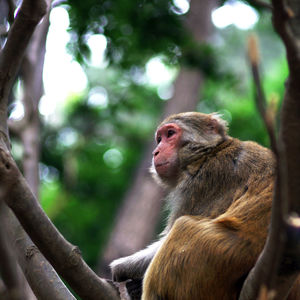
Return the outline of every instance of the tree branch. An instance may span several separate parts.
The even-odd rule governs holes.
[[[0,54],[0,130],[3,134],[7,145],[9,146],[7,122],[7,106],[8,96],[20,65],[29,41],[34,31],[36,26],[47,11],[47,6],[44,1],[24,0],[13,24],[9,32],[7,41],[4,48]]]
[[[46,10],[47,6],[45,2],[28,1],[24,0],[22,5],[17,15],[16,20],[9,33],[8,39],[4,49],[1,53],[0,58],[0,81],[1,85],[0,94],[0,105],[1,113],[0,124],[2,128],[1,133],[1,139],[0,143],[3,144],[3,140],[8,146],[7,123],[7,98],[22,59],[24,52],[27,48],[27,44],[36,26],[42,17]],[[75,299],[62,282],[51,266],[40,253],[39,251],[29,257],[25,253],[27,248],[31,249],[35,246],[22,229],[16,219],[11,215],[5,227],[8,232],[10,229],[10,236],[14,236],[18,232],[16,237],[17,243],[16,251],[18,255],[19,262],[27,279],[38,298],[43,299]],[[14,8],[15,10],[13,1],[8,1],[10,9],[9,23],[13,24]],[[41,288],[40,284],[41,282],[45,282]],[[27,272],[29,267],[32,272]],[[9,213],[8,208],[4,212]]]
[[[76,300],[66,287],[52,267],[49,263],[38,250],[24,231],[14,215],[9,210],[7,206],[2,204],[1,209],[1,219],[5,225],[6,233],[11,237],[12,243],[17,255],[19,263],[27,280],[38,299],[49,300],[55,299],[58,300]],[[23,297],[19,299],[24,299],[24,295]]]
[[[20,134],[23,146],[22,168],[24,176],[34,195],[39,199],[39,168],[40,146],[40,124],[41,122],[38,108],[40,100],[44,92],[42,71],[43,73],[44,60],[46,49],[46,40],[49,27],[49,18],[50,10],[41,22],[37,27],[28,46],[26,53],[23,60],[20,72],[21,79],[23,82],[23,97],[22,101],[24,108],[24,115],[23,120],[26,122]],[[50,6],[50,1],[46,0]]]
[[[274,119],[275,113],[273,114],[267,107],[267,103],[263,87],[261,82],[261,78],[259,70],[259,53],[258,49],[257,40],[255,36],[251,35],[248,40],[248,54],[250,61],[251,68],[252,72],[253,80],[255,84],[255,100],[257,108],[263,120],[269,136],[272,151],[273,151],[277,157],[277,143],[275,131],[274,126]]]
[[[288,197],[288,202],[292,211],[293,211],[300,215],[300,204],[299,200],[300,188],[300,168],[295,166],[295,162],[299,160],[300,146],[300,88],[299,84],[300,76],[300,28],[299,24],[300,14],[300,5],[299,1],[291,0],[288,2],[290,6],[287,6],[287,1],[279,0],[273,0],[274,11],[273,18],[274,27],[281,37],[286,47],[287,57],[290,73],[286,86],[285,97],[283,104],[281,117],[282,119],[282,124],[280,132],[280,140],[282,151],[282,156],[286,162],[286,170],[288,175],[286,178],[286,182]]]
[[[277,160],[277,176],[273,201],[270,231],[266,244],[255,266],[251,271],[245,282],[239,299],[257,299],[257,297],[271,297],[278,300],[285,299],[289,293],[299,273],[300,267],[299,261],[300,247],[300,218],[298,217],[300,210],[299,196],[300,190],[300,166],[294,163],[299,161],[300,145],[300,88],[299,84],[300,74],[300,29],[299,25],[300,9],[300,2],[296,0],[289,1],[289,7],[284,0],[273,0],[273,17],[274,25],[285,43],[290,72],[282,109],[280,134],[277,142],[274,133],[274,127],[270,127],[266,109],[265,100],[258,70],[258,60],[250,56],[253,77],[256,84],[256,97],[258,108],[265,122]]]
[[[16,7],[15,2],[12,0],[7,0],[7,1],[9,8],[8,19],[8,21],[11,25],[14,21],[14,14]]]
[[[19,300],[23,299],[21,284],[17,271],[17,265],[14,254],[16,254],[10,248],[9,241],[7,237],[7,232],[3,229],[6,228],[3,217],[4,217],[3,211],[5,204],[0,201],[0,255],[1,259],[0,268],[1,277],[3,280],[7,289],[9,299]]]
[[[114,287],[106,281],[99,278],[85,263],[82,259],[78,248],[72,245],[65,240],[57,230],[45,214],[31,192],[11,156],[3,150],[1,150],[0,172],[2,192],[0,196],[7,202],[19,219],[22,225],[32,238],[42,252],[59,272],[66,280],[80,297],[87,300],[92,299],[120,299]],[[30,0],[24,0],[11,29],[5,46],[0,56],[0,132],[7,146],[9,143],[7,125],[7,99],[15,77],[23,57],[30,38],[35,28],[47,10],[46,2]],[[35,254],[34,247],[32,253]]]
[[[249,4],[254,6],[257,7],[269,10],[272,10],[273,8],[271,4],[261,0],[247,0],[247,1]]]
[[[273,0],[272,2],[274,7],[273,18],[273,24],[275,29],[280,36],[283,41],[286,48],[287,53],[287,57],[291,74],[295,73],[299,75],[300,43],[299,45],[300,29],[299,23],[300,11],[299,2],[296,0],[284,1],[286,0]]]
[[[86,300],[107,299],[120,299],[114,287],[105,280],[98,277],[86,264],[82,258],[78,247],[74,246],[64,239],[43,211],[38,202],[34,197],[17,167],[11,156],[0,148],[0,176],[1,180],[0,187],[3,193],[2,196],[19,220],[25,230],[30,236],[36,245],[57,271],[70,285],[79,296]]]

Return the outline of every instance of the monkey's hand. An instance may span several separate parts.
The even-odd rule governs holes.
[[[132,255],[114,260],[110,265],[113,279],[115,281],[125,281],[129,279],[142,279],[145,272],[152,259],[160,246],[163,240],[163,238],[158,241],[152,244],[145,249],[137,252]]]
[[[125,281],[129,279],[138,279],[142,278],[147,266],[143,267],[143,263],[138,261],[134,261],[134,255],[126,257],[125,257],[115,260],[110,264],[112,275],[113,280],[118,282]]]
[[[126,281],[126,285],[127,291],[130,296],[131,300],[140,300],[142,295],[142,279],[137,279],[139,280],[131,280],[127,282]]]

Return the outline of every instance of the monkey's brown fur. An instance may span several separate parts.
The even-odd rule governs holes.
[[[211,151],[197,151],[197,144],[190,147],[184,147],[180,150],[182,174],[180,181],[184,183],[184,191],[179,195],[187,195],[187,199],[181,199],[185,204],[171,217],[176,221],[162,246],[154,257],[145,275],[142,300],[166,299],[179,300],[214,300],[218,299],[227,300],[237,299],[244,279],[255,263],[265,243],[269,223],[275,175],[275,162],[271,151],[253,142],[242,142],[236,139],[228,137]],[[199,114],[193,114],[194,120],[189,115],[189,122],[195,122],[194,126],[198,126],[197,121]],[[183,121],[180,114],[169,118],[166,122],[173,122],[177,119]],[[195,217],[186,214],[197,214]]]
[[[218,201],[207,203],[199,216],[184,216],[177,219],[166,240],[154,258],[145,275],[143,293],[143,299],[169,299],[228,300],[237,299],[238,294],[243,280],[254,264],[265,243],[270,215],[274,176],[274,165],[272,154],[266,149],[254,143],[243,143],[234,139],[230,139],[232,142],[200,164],[193,162],[186,169],[192,169],[195,174],[187,188],[195,190],[194,184],[198,186],[203,181],[201,193],[197,192],[194,196],[197,203],[202,202],[201,198],[197,199],[198,195],[211,195],[214,187],[221,187],[218,195],[224,195],[224,202],[219,205]],[[242,173],[233,177],[236,172]],[[237,163],[232,163],[235,158]],[[239,187],[236,187],[237,179]],[[219,183],[218,179],[224,181]],[[209,178],[210,182],[204,179]]]
[[[143,283],[143,300],[232,300],[237,299],[244,280],[256,261],[264,246],[269,225],[275,175],[275,161],[271,151],[253,142],[242,142],[227,135],[226,123],[215,114],[183,113],[168,117],[158,128],[157,135],[158,146],[154,151],[154,161],[153,172],[158,181],[169,190],[168,198],[171,210],[165,234],[159,247],[150,256],[146,249],[112,263],[114,278],[121,280],[129,278],[137,278],[147,269]],[[297,299],[296,291],[292,299]],[[168,168],[173,171],[168,173]]]

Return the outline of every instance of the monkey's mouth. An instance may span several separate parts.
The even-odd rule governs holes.
[[[165,163],[160,163],[155,165],[156,168],[158,168],[166,165],[170,163],[168,162],[163,162]]]

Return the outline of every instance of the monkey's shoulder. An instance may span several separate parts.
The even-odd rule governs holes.
[[[262,158],[274,160],[274,155],[272,151],[268,148],[265,147],[261,145],[256,142],[252,141],[244,141],[242,142],[241,142],[243,146],[250,154],[255,155],[261,156]]]
[[[242,146],[239,157],[240,161],[246,165],[247,166],[249,165],[254,166],[254,169],[263,171],[264,170],[270,172],[274,172],[275,170],[276,162],[275,157],[272,151],[269,149],[258,144],[258,143],[250,141],[244,141],[246,142],[242,142]]]
[[[275,171],[275,161],[274,156],[271,150],[258,144],[258,143],[250,141],[240,141],[239,139],[228,137],[228,139],[210,151],[200,156],[196,159],[188,164],[186,168],[187,172],[184,176],[195,178],[199,176],[206,179],[222,179],[225,175],[224,182],[228,181],[232,176],[236,181],[236,176],[244,178],[248,178],[249,176],[257,174],[260,176],[264,176],[268,173],[273,176]]]
[[[270,149],[263,146],[253,141],[242,141],[236,138],[231,138],[230,136],[229,141],[232,143],[228,143],[228,145],[224,150],[225,152],[230,153],[247,154],[246,158],[247,157],[251,157],[251,156],[258,159],[274,161],[274,155],[272,151]]]

